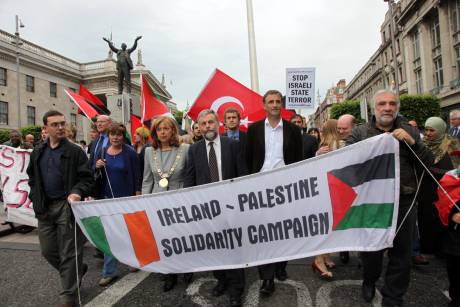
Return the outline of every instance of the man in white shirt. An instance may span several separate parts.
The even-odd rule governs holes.
[[[282,95],[278,90],[269,90],[263,97],[263,103],[266,114],[266,119],[255,123],[249,127],[247,135],[246,155],[247,169],[250,174],[271,170],[289,164],[301,161],[303,157],[302,146],[302,138],[300,129],[289,122],[281,119]],[[259,292],[264,296],[270,296],[275,290],[274,277],[282,281],[287,279],[286,266],[288,262],[280,262],[259,266],[259,273],[260,277],[263,281]]]

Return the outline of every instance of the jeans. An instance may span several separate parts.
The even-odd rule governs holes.
[[[104,254],[104,261],[102,275],[103,278],[114,277],[118,275],[118,260],[114,257],[110,255],[106,254]]]

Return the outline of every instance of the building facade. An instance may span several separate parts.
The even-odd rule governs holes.
[[[88,63],[80,63],[28,41],[21,39],[18,49],[16,42],[18,37],[7,32],[0,30],[0,128],[15,129],[29,125],[43,125],[41,119],[45,112],[51,109],[59,110],[66,116],[67,120],[76,126],[78,131],[77,140],[86,139],[87,133],[90,126],[90,121],[78,113],[75,105],[65,93],[66,88],[77,92],[81,83],[103,101],[111,112],[111,116],[114,120],[122,121],[122,104],[125,108],[125,123],[128,118],[130,106],[133,113],[139,116],[140,79],[141,73],[146,78],[156,96],[166,104],[173,112],[177,110],[176,106],[171,100],[171,95],[166,89],[143,64],[141,53],[138,49],[137,64],[131,73],[132,92],[131,97],[131,105],[127,103],[123,104],[118,93],[116,63],[110,50],[106,59]],[[19,75],[17,69],[16,58],[19,53]],[[18,106],[18,91],[20,100]],[[125,95],[125,102],[129,102]],[[17,85],[19,76],[19,88]]]
[[[397,70],[395,72],[395,66],[391,48],[391,17],[389,12],[386,13],[385,18],[380,30],[381,36],[381,43],[378,49],[350,82],[345,90],[345,98],[363,100],[370,102],[374,93],[379,89],[396,87],[395,74],[398,74],[400,94],[430,94],[435,95],[440,99],[442,109],[446,113],[453,109],[460,108],[460,0],[439,0],[435,1],[421,0],[401,0],[393,5],[393,11],[395,23],[394,40],[396,55]]]
[[[330,107],[334,104],[342,102],[344,99],[344,94],[346,86],[346,82],[345,79],[341,79],[335,86],[333,86],[328,90],[324,99],[318,107],[315,112],[313,117],[314,127],[322,127],[325,122],[330,118]]]

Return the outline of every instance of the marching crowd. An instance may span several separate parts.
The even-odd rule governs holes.
[[[337,120],[329,119],[321,129],[313,128],[305,130],[303,117],[297,114],[288,121],[281,118],[282,94],[272,89],[262,97],[266,118],[249,126],[247,132],[240,131],[240,115],[238,110],[230,108],[225,111],[223,120],[226,132],[219,134],[219,117],[213,110],[202,110],[196,123],[183,132],[173,118],[161,116],[154,119],[150,131],[145,128],[137,128],[132,147],[127,139],[126,127],[121,123],[113,122],[108,115],[100,115],[91,130],[91,144],[76,144],[74,130],[67,124],[63,113],[53,110],[44,114],[42,139],[33,150],[28,168],[30,195],[38,222],[38,233],[43,256],[59,273],[62,289],[60,296],[63,306],[75,306],[77,291],[88,268],[83,259],[84,235],[74,222],[69,202],[130,196],[180,189],[267,171],[332,151],[383,133],[391,133],[400,143],[400,196],[397,228],[400,228],[388,253],[388,260],[382,290],[383,306],[401,306],[409,285],[411,264],[421,265],[428,264],[429,259],[423,255],[430,254],[445,258],[449,280],[450,306],[460,306],[460,226],[460,211],[453,206],[447,229],[440,223],[435,207],[437,184],[429,175],[420,177],[424,164],[438,180],[448,171],[459,167],[459,156],[451,153],[460,150],[460,110],[450,112],[450,130],[440,117],[430,117],[423,126],[424,132],[419,131],[417,124],[399,115],[399,97],[389,90],[378,91],[373,98],[375,114],[368,123],[357,125],[353,115],[343,115]],[[245,269],[213,271],[218,283],[212,290],[213,297],[228,293],[230,306],[242,306],[241,297],[245,287]],[[362,298],[370,303],[375,295],[375,285],[382,272],[384,255],[383,251],[360,253],[363,271]],[[261,281],[260,295],[268,297],[275,292],[274,278],[282,281],[288,279],[287,262],[259,265],[258,270]],[[111,255],[99,252],[95,255],[103,258],[103,268],[99,285],[104,287],[114,282],[118,276],[118,260]],[[332,269],[336,266],[330,254],[315,256],[312,266],[313,271],[324,280],[334,279]],[[22,142],[19,131],[13,131],[8,146],[28,148],[34,143],[33,137]],[[163,291],[171,291],[178,281],[178,274],[163,275]],[[344,250],[340,255],[341,262],[348,263],[350,255]],[[187,284],[193,280],[193,273],[185,273],[183,279]],[[410,207],[417,195],[418,207]],[[416,193],[419,183],[421,193]],[[78,267],[75,260],[77,254]]]

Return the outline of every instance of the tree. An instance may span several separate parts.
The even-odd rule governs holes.
[[[400,112],[403,116],[409,120],[415,120],[419,126],[423,126],[427,118],[441,115],[441,110],[439,100],[437,97],[429,95],[402,95],[400,98]]]
[[[34,136],[34,140],[37,141],[41,139],[41,132],[42,126],[32,125],[28,126],[26,126],[20,129],[21,133],[23,137],[28,134],[32,134]]]
[[[330,115],[332,119],[337,119],[342,115],[346,114],[350,114],[354,116],[358,122],[363,122],[364,120],[365,119],[361,119],[360,102],[361,101],[355,100],[345,100],[345,101],[335,104],[333,104],[330,110]],[[368,106],[368,114],[369,112],[369,104]]]

